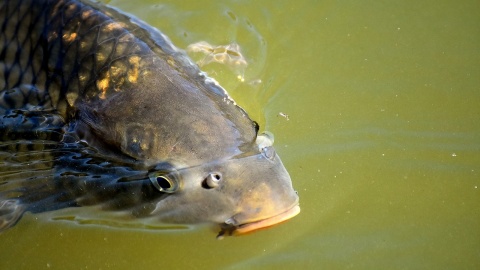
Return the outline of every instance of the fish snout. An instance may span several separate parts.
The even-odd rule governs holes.
[[[300,211],[298,194],[293,188],[290,181],[283,182],[281,188],[273,189],[267,185],[261,185],[254,189],[248,191],[242,203],[238,205],[237,213],[224,222],[223,227],[225,230],[235,234],[242,234],[272,226],[290,219],[297,215]]]

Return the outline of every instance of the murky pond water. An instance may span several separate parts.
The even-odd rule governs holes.
[[[262,128],[274,132],[276,148],[290,173],[300,196],[301,214],[288,222],[250,235],[215,240],[215,232],[208,228],[175,227],[167,230],[136,228],[122,229],[67,221],[46,222],[48,215],[28,215],[15,227],[0,236],[0,269],[147,269],[170,268],[209,269],[290,269],[303,267],[319,269],[478,269],[480,265],[480,4],[476,1],[405,1],[399,2],[363,1],[228,1],[209,3],[202,1],[138,1],[116,0],[108,3],[137,16],[163,31],[180,49],[202,40],[214,45],[239,44],[249,64],[244,71],[232,70],[217,64],[209,64],[203,68],[219,81]],[[244,81],[238,79],[239,72]]]

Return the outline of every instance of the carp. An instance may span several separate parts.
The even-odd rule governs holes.
[[[114,8],[83,0],[2,0],[0,6],[0,166],[0,232],[15,225],[26,211],[35,213],[73,207],[96,205],[106,211],[117,211],[134,218],[150,218],[159,222],[185,224],[208,223],[220,224],[221,233],[243,233],[270,226],[299,214],[299,199],[289,175],[272,145],[274,139],[267,133],[259,135],[259,127],[216,81],[205,74],[161,32],[138,19]]]

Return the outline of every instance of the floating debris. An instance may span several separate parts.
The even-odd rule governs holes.
[[[224,45],[214,46],[204,41],[201,41],[196,43],[192,44],[187,47],[187,51],[195,53],[201,53],[205,54],[205,57],[196,63],[201,67],[209,64],[213,62],[224,64],[232,68],[236,69],[240,68],[244,68],[248,65],[246,61],[240,50],[240,46],[236,43],[232,43],[228,45]]]
[[[289,115],[285,113],[281,112],[280,113],[279,111],[278,116],[284,117],[288,122],[289,118]]]

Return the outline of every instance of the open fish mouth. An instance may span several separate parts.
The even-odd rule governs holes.
[[[225,224],[222,226],[222,230],[218,233],[217,239],[221,239],[226,233],[229,235],[236,235],[248,233],[260,229],[269,227],[285,221],[290,219],[300,213],[300,208],[298,204],[297,204],[286,211],[274,216],[264,219],[235,226]]]

